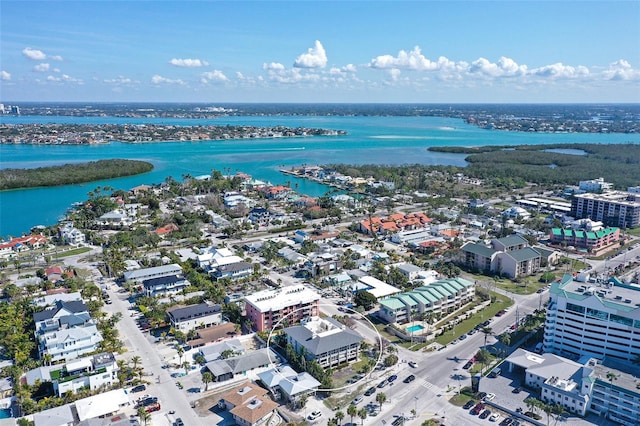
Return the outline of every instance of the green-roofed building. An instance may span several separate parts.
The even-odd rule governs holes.
[[[514,279],[519,277],[533,274],[538,272],[543,264],[552,257],[546,256],[544,263],[541,253],[536,249],[529,246],[528,242],[524,237],[515,234],[507,237],[492,240],[491,246],[468,242],[460,248],[458,262],[468,269],[488,273],[494,273]]]
[[[551,244],[558,245],[562,244],[566,246],[571,246],[580,249],[586,249],[592,252],[597,252],[614,244],[620,243],[620,229],[616,227],[607,227],[602,229],[592,230],[577,230],[557,228],[551,228],[550,237]]]
[[[379,317],[389,323],[404,323],[415,320],[417,315],[429,313],[440,314],[445,314],[454,310],[473,300],[475,293],[475,286],[473,282],[460,278],[437,281],[427,285],[416,288],[411,291],[379,300],[380,309],[377,313]]]

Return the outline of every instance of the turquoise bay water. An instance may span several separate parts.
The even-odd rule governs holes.
[[[87,193],[100,184],[126,190],[139,184],[161,183],[168,175],[178,179],[187,174],[194,176],[210,173],[213,168],[225,172],[241,171],[276,184],[297,183],[299,192],[313,196],[323,195],[329,187],[280,173],[278,169],[307,164],[347,163],[352,164],[423,164],[464,165],[464,155],[427,152],[429,146],[465,146],[564,143],[640,143],[640,135],[614,134],[542,134],[490,131],[471,126],[458,119],[431,117],[320,117],[311,116],[225,117],[208,120],[180,119],[146,119],[99,117],[0,117],[0,123],[137,123],[185,125],[238,125],[307,127],[339,129],[348,131],[348,136],[303,138],[130,144],[115,142],[107,145],[71,146],[0,145],[0,168],[28,168],[112,158],[140,159],[154,163],[154,170],[143,175],[61,187],[6,191],[0,192],[0,236],[15,236],[28,231],[33,225],[50,225],[55,223],[72,203],[86,199]]]

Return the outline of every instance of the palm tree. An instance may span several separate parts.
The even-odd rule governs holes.
[[[506,332],[499,335],[498,340],[503,344],[506,346],[510,346],[511,340],[511,334]]]
[[[131,362],[133,363],[133,370],[136,370],[138,365],[141,361],[141,357],[137,355],[131,358]]]
[[[609,371],[606,376],[607,380],[611,381],[610,382],[611,387],[613,382],[613,381],[618,379],[618,375],[610,371]]]
[[[181,365],[184,367],[185,371],[185,375],[187,375],[189,370],[191,366],[190,362],[185,360],[183,364]]]
[[[354,416],[356,416],[358,410],[356,406],[352,404],[351,403],[347,409],[347,413],[350,417],[350,423],[353,424],[353,420]]]
[[[493,331],[491,327],[482,327],[480,330],[480,332],[484,334],[484,345],[486,348],[486,343],[488,336],[493,335]]]
[[[365,408],[361,408],[357,413],[358,417],[360,417],[362,426],[364,423],[364,421],[367,417],[368,413],[366,409]]]
[[[212,382],[213,380],[213,375],[211,372],[207,371],[206,371],[202,373],[202,380],[205,385],[205,391],[208,391],[208,384]]]
[[[338,425],[340,426],[343,419],[344,419],[345,415],[342,411],[341,412],[340,410],[335,413],[335,417],[338,422]]]
[[[381,392],[376,395],[376,402],[378,402],[380,406],[380,412],[382,411],[382,407],[383,403],[385,403],[387,399],[386,394],[385,394]]]
[[[146,411],[145,407],[139,407],[137,411],[137,415],[140,417],[140,421],[144,423],[145,426],[146,426],[151,417],[149,413]]]
[[[179,357],[179,365],[182,365],[182,356],[184,353],[184,348],[183,350],[182,346],[178,346],[176,350]]]

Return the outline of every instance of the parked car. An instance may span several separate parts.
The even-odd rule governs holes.
[[[177,418],[175,421],[175,426],[184,426],[183,420],[181,418]]]
[[[503,426],[508,426],[512,425],[513,421],[513,419],[511,418],[506,418],[498,425]]]
[[[404,379],[404,383],[409,383],[415,380],[415,374],[414,376],[413,374],[408,376]]]
[[[476,415],[480,414],[481,411],[484,410],[485,406],[483,403],[477,403],[471,411],[471,414]]]
[[[365,396],[369,396],[373,395],[376,391],[376,388],[374,387],[370,387],[370,388],[366,390],[364,394]]]
[[[463,369],[467,370],[473,366],[473,362],[471,361],[469,361],[463,365]]]
[[[363,400],[363,396],[360,395],[356,397],[351,401],[351,404],[356,405],[358,405]]]
[[[418,366],[419,365],[415,362],[412,361],[408,363],[409,366],[413,368],[417,368]]]
[[[496,395],[493,393],[489,393],[482,399],[485,401],[492,401],[495,397]]]
[[[491,415],[491,411],[489,409],[485,409],[480,415],[479,418],[484,419],[485,419]]]
[[[517,387],[513,389],[512,393],[513,393],[517,394],[521,392],[522,388],[521,390],[521,387]]]
[[[387,380],[383,380],[377,385],[378,389],[379,387],[380,389],[385,387],[389,382]]]
[[[493,422],[497,422],[501,417],[502,416],[498,413],[493,413],[489,418],[489,420]]]
[[[388,382],[391,383],[396,380],[398,376],[394,374],[395,375],[391,375],[388,379]]]
[[[322,413],[319,411],[314,411],[308,415],[307,419],[311,421],[312,421],[322,416]]]
[[[146,390],[146,386],[144,385],[138,385],[134,387],[129,391],[132,393],[141,392]]]
[[[464,404],[463,409],[468,410],[472,408],[476,403],[474,400],[469,400]]]

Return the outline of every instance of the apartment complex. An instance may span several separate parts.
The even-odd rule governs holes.
[[[619,281],[612,279],[605,283],[585,283],[574,281],[572,275],[566,273],[561,281],[552,284],[545,326],[544,343],[544,351],[576,359],[583,356],[599,358],[605,356],[611,359],[633,361],[640,352],[640,287],[623,284]]]
[[[407,292],[380,300],[380,308],[378,316],[389,323],[405,323],[414,320],[414,316],[431,312],[435,314],[445,314],[460,307],[472,300],[475,294],[475,286],[472,282],[459,277],[451,279],[439,280],[428,285],[419,287]]]
[[[543,261],[540,251],[534,248],[529,246],[528,241],[520,235],[515,234],[502,238],[492,240],[490,247],[483,244],[469,242],[463,245],[460,250],[458,262],[468,269],[488,272],[493,272],[514,279],[522,276],[526,276],[538,272]]]
[[[360,341],[365,340],[361,336],[347,328],[346,326],[331,318],[310,317],[301,321],[301,325],[289,327],[284,330],[288,341],[297,353],[304,353],[308,360],[315,360],[322,368],[330,368],[358,360]]]
[[[616,226],[622,228],[632,228],[640,226],[640,194],[630,192],[618,191],[612,191],[600,194],[592,193],[576,194],[572,200],[571,211],[572,216],[578,219],[585,218],[603,222],[605,226]]]
[[[191,330],[219,325],[222,321],[222,307],[218,304],[214,304],[210,305],[206,303],[199,304],[173,309],[167,312],[169,319],[171,328],[187,333]]]
[[[596,252],[613,244],[619,242],[620,238],[620,229],[616,227],[607,227],[596,231],[592,231],[556,228],[552,228],[550,234],[550,240],[552,244],[563,244],[577,248],[584,248]]]
[[[253,328],[257,331],[264,331],[270,329],[282,320],[282,325],[286,324],[294,324],[305,318],[319,315],[319,305],[320,295],[316,292],[302,285],[296,285],[294,286],[264,290],[245,297],[245,302],[246,316],[253,323]]]

